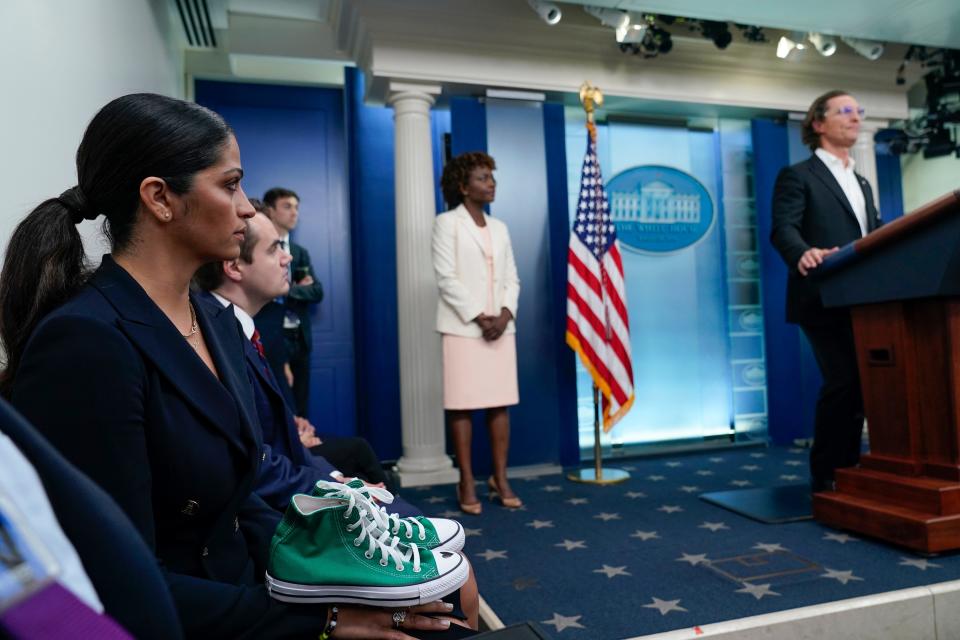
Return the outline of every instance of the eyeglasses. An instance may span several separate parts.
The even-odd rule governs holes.
[[[848,106],[838,107],[834,113],[843,116],[849,116],[855,113],[861,118],[863,118],[865,114],[864,108],[860,107],[855,108],[851,106],[847,105]]]

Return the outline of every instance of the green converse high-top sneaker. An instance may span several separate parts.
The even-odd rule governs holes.
[[[299,494],[293,497],[271,542],[266,582],[270,595],[276,599],[291,602],[337,602],[389,607],[412,606],[434,601],[460,588],[467,580],[469,568],[465,558],[460,553],[422,549],[415,544],[405,544],[382,528],[372,512],[377,510],[367,501],[349,497],[318,497]]]
[[[374,503],[373,499],[385,504],[393,503],[393,495],[385,489],[366,486],[360,479],[354,479],[345,484],[327,481],[318,481],[311,494],[316,497],[341,496],[348,498],[355,493],[360,493],[356,500],[365,499],[371,503],[374,518],[382,528],[390,531],[391,535],[398,537],[403,544],[414,544],[435,551],[459,551],[463,549],[465,538],[463,527],[455,520],[440,518],[428,518],[424,516],[404,517],[389,513],[387,509]]]

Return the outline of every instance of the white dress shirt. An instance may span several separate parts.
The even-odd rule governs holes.
[[[846,167],[840,158],[822,148],[817,148],[815,153],[824,163],[837,181],[845,195],[855,215],[860,227],[862,237],[867,234],[868,226],[865,200],[861,186],[854,170],[855,161],[849,157]]]
[[[234,313],[242,328],[244,335],[249,341],[252,337],[256,328],[253,318],[246,312],[237,305],[215,292],[210,292],[225,308],[233,304]]]

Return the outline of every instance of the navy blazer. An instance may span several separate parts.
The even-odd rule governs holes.
[[[173,601],[156,559],[129,520],[108,495],[62,456],[4,400],[0,400],[0,431],[8,436],[37,472],[61,528],[74,547],[107,613],[135,637],[141,640],[176,640],[183,635]]]
[[[155,303],[126,271],[106,255],[99,269],[77,295],[42,319],[28,342],[12,388],[11,401],[60,452],[110,494],[121,507],[161,562],[187,637],[234,637],[317,636],[326,612],[319,607],[291,607],[270,599],[262,582],[269,542],[280,516],[251,492],[262,456],[251,389],[243,365],[242,337],[231,309],[213,312],[194,298],[198,323],[219,375],[215,377]]]
[[[851,206],[838,182],[823,161],[814,154],[807,160],[782,169],[775,183],[772,207],[772,222],[771,241],[787,265],[789,271],[786,299],[786,321],[800,324],[826,324],[846,317],[846,311],[841,309],[825,309],[822,305],[818,284],[813,277],[799,275],[797,263],[804,252],[812,247],[827,249],[835,246],[840,247],[861,238],[861,229]],[[866,208],[868,234],[883,224],[873,200],[872,190],[866,180],[857,173],[857,178],[864,196]]]

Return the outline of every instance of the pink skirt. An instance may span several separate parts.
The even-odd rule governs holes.
[[[495,341],[488,342],[483,339],[444,334],[442,338],[443,352],[444,408],[452,410],[470,410],[508,406],[518,404],[519,400],[517,377],[515,334],[505,334]]]

